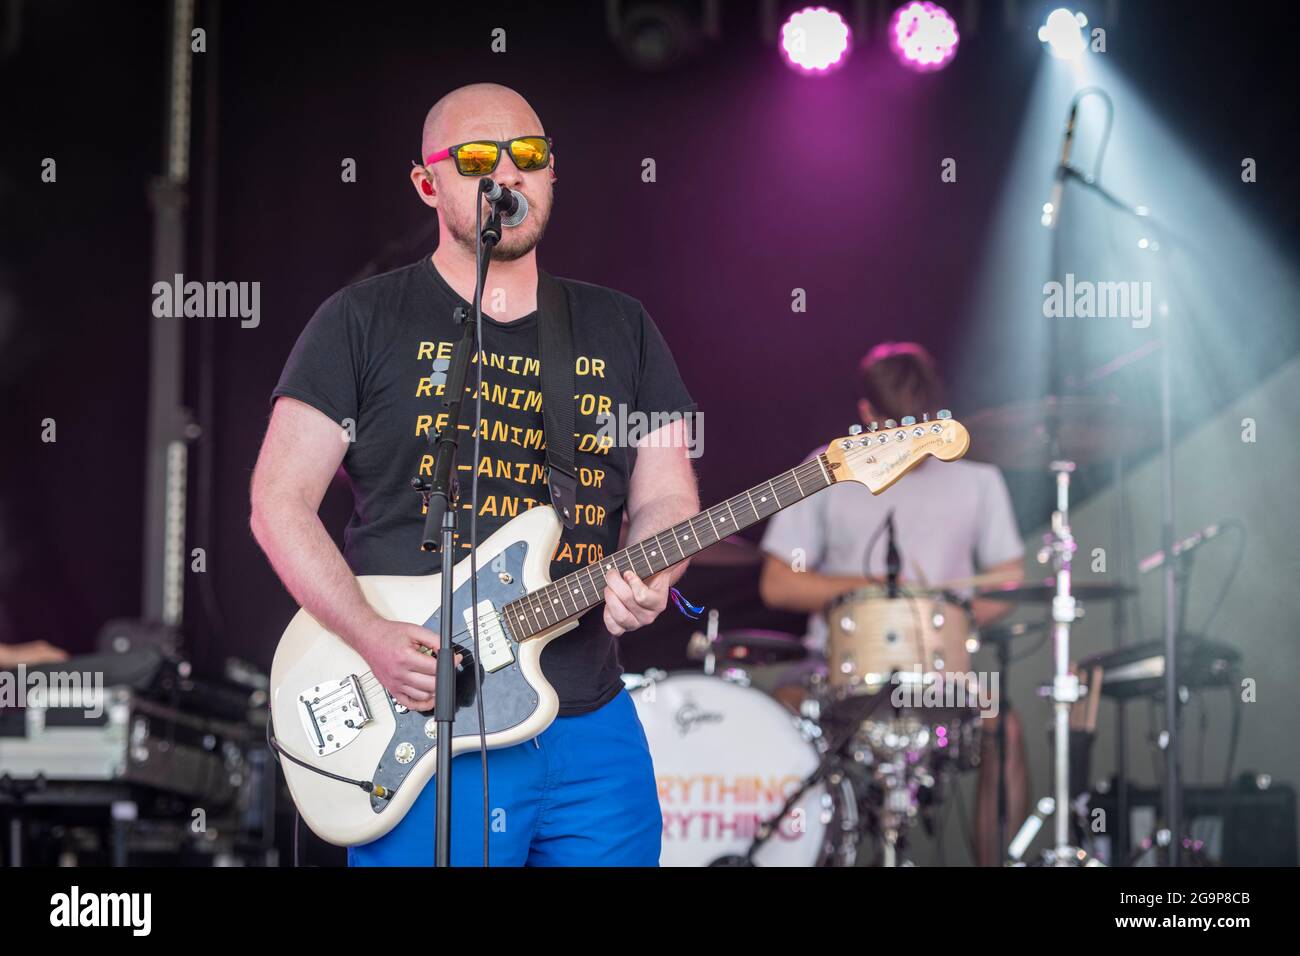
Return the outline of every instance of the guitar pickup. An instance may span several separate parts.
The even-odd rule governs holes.
[[[486,673],[491,673],[510,665],[515,660],[510,641],[503,628],[499,614],[490,600],[482,600],[477,606],[479,630],[479,659]],[[463,612],[466,627],[470,635],[466,646],[473,647],[473,611],[468,609]]]

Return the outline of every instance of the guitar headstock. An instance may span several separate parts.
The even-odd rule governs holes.
[[[948,462],[964,457],[971,441],[967,429],[946,410],[941,410],[933,420],[926,418],[919,422],[910,416],[903,419],[901,424],[890,420],[878,428],[874,422],[869,431],[855,426],[851,433],[830,443],[825,453],[835,481],[852,480],[866,485],[873,494],[880,494],[929,455]]]

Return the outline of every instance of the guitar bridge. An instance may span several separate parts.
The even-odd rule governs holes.
[[[349,675],[335,684],[323,684],[299,694],[298,708],[303,727],[318,756],[326,756],[339,750],[354,740],[364,725],[374,720],[357,676]]]

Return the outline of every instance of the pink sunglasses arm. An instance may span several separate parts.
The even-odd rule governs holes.
[[[451,153],[450,147],[433,153],[426,157],[425,164],[430,165],[450,157]]]

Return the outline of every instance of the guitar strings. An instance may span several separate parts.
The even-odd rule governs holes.
[[[819,456],[812,458],[793,469],[766,483],[772,490],[773,496],[780,500],[783,492],[796,491],[802,496],[802,485],[799,480],[801,470],[804,478],[822,474],[823,467]],[[325,717],[332,713],[340,707],[346,706],[347,701],[343,700],[330,704],[337,698],[346,697],[352,692],[349,686],[342,686],[314,701],[313,708],[324,704],[324,709],[319,712],[318,716]],[[689,526],[694,533],[693,523],[703,516],[712,523],[710,513],[725,505],[730,512],[730,501],[746,496],[752,496],[753,492],[763,487],[761,485],[728,499],[680,523]],[[366,701],[372,701],[370,693],[379,687],[387,698],[387,693],[371,670],[358,676],[358,684]],[[845,450],[844,459],[861,457],[863,455],[870,455],[871,448],[877,446],[869,445],[859,446]],[[552,582],[527,597],[531,598],[547,587],[551,587],[575,577],[588,568],[584,568],[563,577],[559,582]],[[499,620],[503,615],[495,609],[489,614],[480,616],[480,632],[482,629],[482,622]],[[627,553],[634,544],[611,557],[617,567],[617,554],[623,554],[631,567],[633,558]],[[470,635],[470,628],[453,633],[453,640]],[[663,529],[660,534],[669,529]],[[533,617],[538,617],[534,612]],[[543,627],[553,626],[548,624]],[[585,598],[585,587],[583,593]]]
[[[783,491],[798,491],[802,494],[801,485],[798,479],[800,470],[807,472],[803,477],[807,478],[821,473],[821,465],[819,459],[815,458],[808,461],[777,478],[767,483],[772,489],[773,496],[779,500]],[[325,709],[319,712],[322,717],[328,716],[340,707],[345,706],[348,701],[342,700],[331,705],[329,702],[341,697],[346,698],[351,692],[351,688],[342,686],[334,691],[327,694],[315,702],[314,706],[325,705]],[[373,671],[368,671],[358,677],[358,683],[367,701],[371,700],[370,692],[380,685],[378,679],[374,676]],[[693,522],[724,504],[728,504],[732,499],[726,501],[688,519],[685,523],[694,530]],[[453,639],[469,635],[469,628],[453,635]],[[490,619],[501,617],[500,613],[494,610],[491,615],[485,616]],[[865,451],[865,448],[849,449],[850,454]],[[581,570],[561,579],[561,581],[579,574]],[[626,558],[631,566],[632,560],[628,554]],[[481,616],[480,621],[485,619]],[[738,498],[742,496],[733,496]]]

